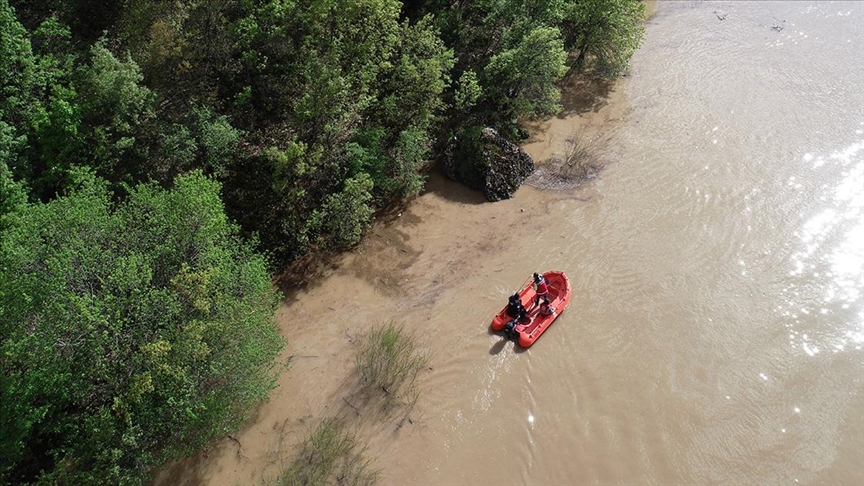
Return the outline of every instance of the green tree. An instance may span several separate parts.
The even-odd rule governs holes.
[[[13,176],[6,163],[0,160],[0,231],[3,227],[2,219],[4,215],[18,208],[27,202],[27,193],[25,188],[20,183],[15,181]]]
[[[77,158],[80,147],[80,111],[77,105],[77,94],[70,82],[75,57],[71,47],[69,30],[52,17],[42,22],[30,36],[16,20],[12,8],[3,0],[0,10],[0,30],[4,31],[0,57],[0,69],[6,84],[1,89],[6,96],[0,96],[0,159],[5,162],[16,178],[28,182],[38,197],[51,197],[65,178],[68,167]]]
[[[482,90],[476,73],[472,70],[468,70],[462,73],[459,79],[458,86],[454,94],[454,101],[456,112],[460,114],[466,114],[476,105],[482,94]]]
[[[240,139],[240,132],[232,126],[227,117],[216,114],[207,107],[197,107],[190,111],[193,119],[192,129],[201,154],[201,160],[197,167],[206,169],[209,173],[222,177],[234,159]]]
[[[444,41],[455,50],[456,58],[454,77],[459,80],[455,88],[448,96],[451,101],[447,132],[456,133],[475,125],[496,126],[502,134],[517,134],[516,119],[523,116],[536,117],[548,115],[558,109],[559,92],[557,84],[567,70],[562,68],[567,58],[559,28],[565,13],[566,0],[480,0],[445,5],[435,1],[426,2],[422,7],[412,3],[409,9],[427,14],[434,13]]]
[[[155,145],[149,152],[150,157],[147,161],[149,175],[159,180],[170,180],[173,175],[195,169],[202,169],[208,174],[218,177],[223,177],[234,162],[241,136],[241,132],[233,127],[226,116],[215,113],[209,106],[194,106],[179,123],[164,123],[159,128],[158,140]]]
[[[422,179],[417,171],[428,158],[432,140],[431,131],[439,113],[445,107],[441,96],[449,84],[449,72],[454,62],[452,51],[446,48],[438,35],[429,16],[412,25],[406,20],[399,27],[398,34],[401,40],[387,63],[391,68],[382,70],[375,88],[377,102],[367,110],[365,133],[378,132],[374,145],[365,147],[381,152],[379,168],[366,171],[372,176],[377,196],[384,198],[402,197],[416,194],[422,186]]]
[[[406,11],[415,15],[434,14],[444,42],[454,50],[457,59],[453,77],[460,80],[452,94],[452,108],[448,114],[448,133],[456,133],[478,124],[496,127],[500,133],[511,136],[519,133],[514,120],[522,116],[546,116],[558,110],[558,83],[565,72],[561,67],[572,53],[575,67],[603,75],[618,75],[625,67],[641,40],[644,5],[638,0],[480,0],[469,2],[452,2],[436,0],[406,2]]]
[[[33,104],[38,84],[37,79],[37,64],[27,32],[18,20],[15,11],[6,0],[0,0],[0,163],[4,164],[15,174],[20,177],[28,172],[28,167],[23,157],[28,145],[26,129],[33,116]]]
[[[322,226],[326,236],[325,245],[330,248],[343,249],[354,245],[358,242],[370,223],[373,211],[368,204],[372,197],[371,192],[374,186],[369,174],[361,173],[355,177],[347,179],[341,192],[330,195],[320,211],[313,212],[312,221]]]
[[[127,180],[126,174],[134,174],[133,180],[140,178],[139,168],[147,156],[148,145],[141,140],[145,123],[153,119],[155,98],[151,90],[142,85],[143,77],[137,64],[128,55],[119,60],[101,41],[93,45],[89,54],[89,63],[82,68],[79,84],[82,124],[86,127],[90,163],[96,167],[100,174],[106,175],[113,181]]]
[[[267,238],[267,246],[281,259],[289,261],[305,254],[318,239],[321,225],[311,221],[311,216],[320,203],[320,189],[314,183],[318,178],[318,172],[322,170],[323,149],[319,146],[313,147],[299,141],[291,141],[284,150],[273,147],[266,149],[258,160],[253,160],[253,166],[262,165],[269,169],[264,176],[272,181],[272,198],[261,204],[256,204],[257,208],[249,208],[252,215],[259,215],[258,224],[265,225],[274,223],[279,230],[262,232],[262,237]],[[246,203],[260,200],[261,191],[252,190],[241,197]],[[250,179],[253,185],[260,174]],[[260,195],[256,198],[251,194],[256,192]]]
[[[30,138],[29,177],[37,194],[44,199],[52,197],[70,183],[69,178],[70,169],[78,164],[84,153],[84,137],[77,92],[71,88],[59,84],[50,87],[50,95],[45,102],[36,103],[30,130]]]
[[[485,70],[486,83],[496,103],[504,113],[516,117],[528,116],[536,117],[554,114],[559,110],[560,91],[557,87],[557,83],[567,71],[566,62],[566,54],[558,29],[549,27],[540,27],[532,30],[525,35],[514,48],[505,50],[493,56]]]
[[[568,3],[562,26],[568,49],[575,49],[578,53],[575,65],[580,69],[590,66],[600,74],[611,76],[619,75],[626,67],[633,54],[640,45],[644,31],[645,10],[644,3],[638,0],[583,0]]]
[[[146,480],[152,468],[171,458],[190,453],[214,437],[237,426],[254,404],[265,398],[275,382],[274,359],[283,344],[272,318],[279,298],[272,287],[264,260],[237,236],[237,228],[227,220],[219,195],[219,185],[197,173],[178,178],[170,191],[148,184],[132,188],[126,201],[115,206],[104,182],[77,170],[78,189],[47,204],[22,205],[5,216],[0,246],[0,394],[3,404],[0,422],[5,429],[0,445],[0,480],[16,483],[35,481],[65,484],[139,483]]]
[[[336,200],[345,202],[344,190],[349,180],[370,176],[372,199],[358,206],[372,210],[420,191],[423,179],[418,172],[429,156],[439,115],[444,107],[442,97],[449,84],[449,71],[453,63],[452,52],[442,43],[431,17],[415,22],[399,18],[400,2],[393,0],[298,0],[294,2],[262,1],[230,24],[242,69],[229,100],[240,112],[247,143],[260,146],[250,158],[238,157],[237,165],[227,172],[226,186],[229,200],[248,229],[258,231],[264,244],[289,260],[319,246],[344,246],[337,234],[353,234],[356,227],[364,228],[369,222],[354,226],[345,233],[332,224],[317,223],[310,218],[320,218]],[[260,194],[261,178],[272,181],[272,199]],[[255,208],[246,206],[251,197],[256,200]],[[260,178],[248,177],[253,170]]]

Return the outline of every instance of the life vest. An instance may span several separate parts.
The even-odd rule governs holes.
[[[534,286],[537,294],[540,295],[548,293],[548,287],[546,281],[544,280],[546,279],[541,276],[538,282],[535,282]]]

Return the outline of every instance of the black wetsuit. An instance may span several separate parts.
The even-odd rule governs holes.
[[[510,317],[517,318],[524,318],[526,314],[526,310],[520,300],[517,294],[510,297],[508,306],[507,313]]]

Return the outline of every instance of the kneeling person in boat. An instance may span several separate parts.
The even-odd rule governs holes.
[[[539,309],[539,314],[542,316],[549,316],[555,314],[555,309],[550,303],[548,297],[545,297],[543,303]]]

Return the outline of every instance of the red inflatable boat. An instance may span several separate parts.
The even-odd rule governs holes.
[[[515,339],[522,348],[529,348],[555,320],[570,302],[572,291],[570,281],[563,272],[551,271],[543,274],[547,284],[551,309],[551,313],[544,315],[539,307],[534,305],[534,300],[536,292],[531,281],[519,293],[520,300],[527,312],[522,319],[516,319],[508,314],[507,306],[492,320],[491,328],[495,331],[504,331]]]

